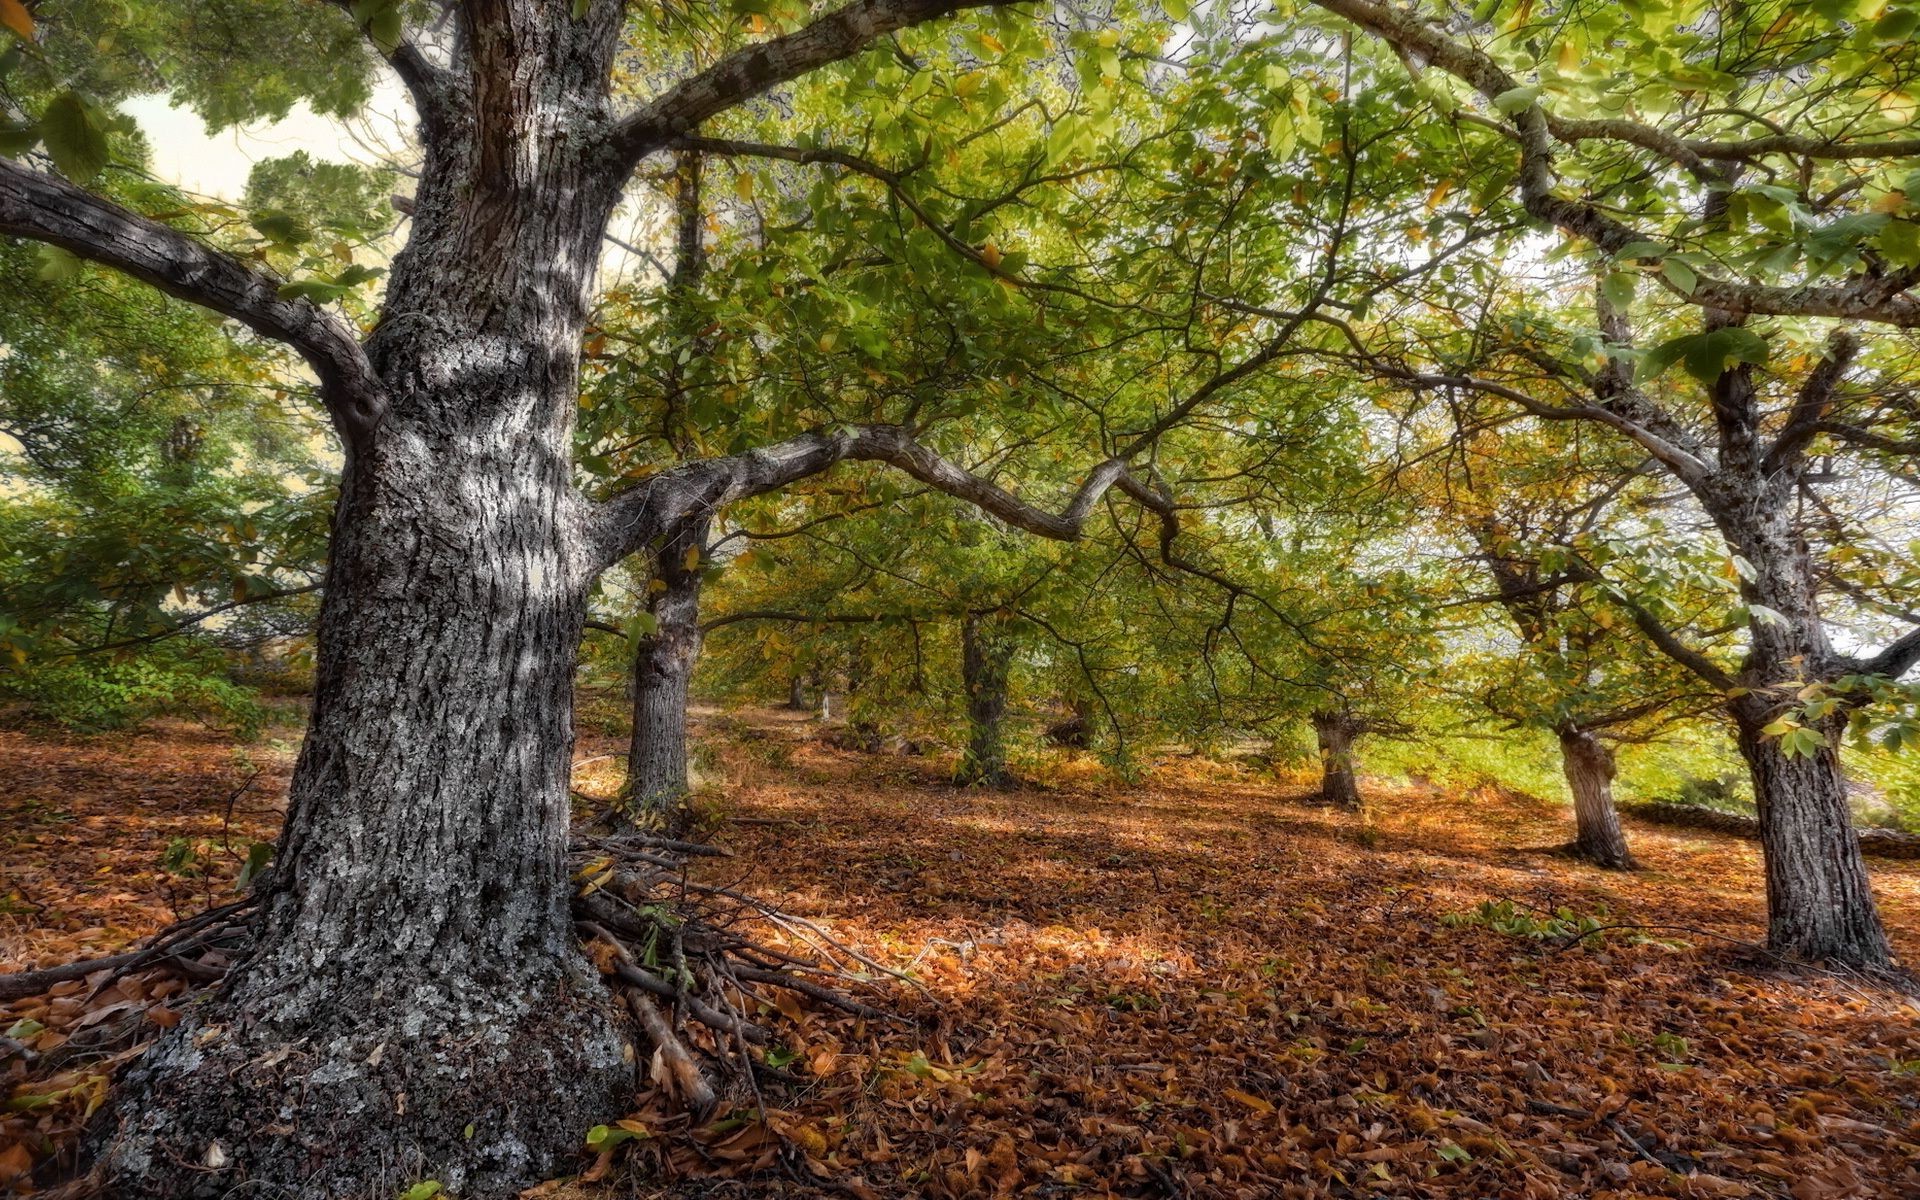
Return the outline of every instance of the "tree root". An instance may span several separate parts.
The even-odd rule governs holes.
[[[776,909],[739,888],[739,880],[709,884],[689,878],[690,863],[731,857],[726,849],[632,830],[609,834],[582,829],[571,839],[570,864],[577,886],[573,913],[584,948],[628,1010],[651,1053],[648,1076],[674,1103],[702,1121],[721,1109],[728,1097],[758,1097],[757,1076],[781,1079],[780,1060],[764,1061],[778,1039],[767,1018],[781,1014],[797,1019],[802,1008],[828,1009],[864,1020],[899,1019],[846,993],[901,975],[830,936],[820,925]],[[183,920],[124,953],[0,976],[0,1001],[22,1000],[55,989],[72,996],[75,981],[87,982],[86,1000],[116,1001],[107,990],[128,976],[144,975],[129,994],[150,996],[158,980],[177,978],[162,989],[168,999],[113,1003],[116,1018],[87,1024],[57,1048],[38,1053],[24,1041],[0,1040],[0,1059],[19,1058],[37,1078],[82,1059],[110,1069],[139,1056],[159,1025],[179,1019],[171,1008],[224,978],[230,965],[244,958],[252,941],[256,901],[248,897]]]

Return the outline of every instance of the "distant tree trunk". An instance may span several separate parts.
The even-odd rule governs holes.
[[[1365,727],[1359,719],[1347,712],[1316,712],[1311,717],[1322,764],[1323,775],[1319,794],[1322,802],[1355,811],[1361,807],[1354,767],[1353,740]]]
[[[1569,725],[1558,731],[1564,773],[1573,796],[1577,834],[1570,851],[1577,857],[1606,869],[1633,870],[1637,865],[1627,847],[1610,787],[1616,772],[1613,752],[1591,732]]]
[[[636,642],[633,673],[633,718],[626,799],[629,816],[643,825],[678,827],[684,823],[690,790],[687,743],[688,686],[702,646],[698,615],[708,521],[699,518],[682,526],[657,550],[647,606],[654,627]]]
[[[956,778],[964,784],[1003,788],[1013,782],[1007,766],[1002,724],[1007,706],[1009,673],[1015,647],[1007,619],[1003,614],[966,614],[962,621],[962,665],[970,738]]]
[[[790,710],[797,711],[806,711],[809,707],[807,699],[804,678],[796,671],[790,678],[788,697],[785,707]]]
[[[1053,745],[1067,749],[1085,750],[1090,746],[1096,716],[1092,702],[1084,698],[1076,697],[1068,705],[1070,715],[1046,728],[1046,739]]]

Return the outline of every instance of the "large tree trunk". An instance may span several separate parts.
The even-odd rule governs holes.
[[[1890,948],[1872,896],[1868,875],[1853,828],[1846,786],[1832,730],[1812,755],[1787,757],[1778,738],[1762,734],[1766,716],[1750,707],[1735,710],[1738,743],[1752,778],[1764,853],[1769,922],[1768,947],[1776,953],[1810,961],[1827,961],[1872,968],[1890,964]]]
[[[643,824],[677,828],[683,824],[690,791],[686,719],[689,683],[702,643],[698,615],[708,521],[701,519],[688,523],[665,541],[658,552],[647,604],[654,628],[636,643],[633,678],[633,719],[626,800],[630,817]]]
[[[1353,741],[1362,728],[1361,723],[1350,714],[1342,712],[1316,712],[1311,717],[1323,770],[1319,797],[1325,803],[1351,810],[1358,810],[1361,806],[1354,766]]]
[[[970,738],[956,778],[963,784],[1006,788],[1012,781],[1006,758],[1002,726],[1007,705],[1010,668],[1016,645],[1004,615],[967,613],[962,620],[962,667]]]
[[[574,941],[566,860],[573,668],[594,568],[568,462],[587,289],[619,177],[575,148],[559,112],[593,112],[619,30],[620,6],[598,5],[571,21],[564,6],[525,6],[511,42],[475,43],[483,77],[508,90],[465,112],[440,114],[415,205],[413,243],[394,261],[385,319],[367,346],[391,402],[383,421],[347,466],[336,511],[310,727],[295,772],[277,862],[264,884],[254,950],[208,1003],[194,1006],[125,1076],[106,1162],[116,1196],[390,1196],[413,1181],[433,1178],[464,1200],[504,1197],[566,1167],[588,1128],[621,1112],[635,1080],[625,1025]]]
[[[1576,822],[1576,837],[1570,848],[1573,855],[1599,867],[1628,871],[1638,866],[1627,847],[1611,788],[1616,769],[1613,753],[1593,733],[1569,726],[1558,731],[1563,767],[1573,798]]]
[[[1730,545],[1752,568],[1742,577],[1742,594],[1750,609],[1748,654],[1739,680],[1746,690],[1729,704],[1740,750],[1750,771],[1761,827],[1768,900],[1769,950],[1788,957],[1874,969],[1889,967],[1892,958],[1854,832],[1837,745],[1838,729],[1822,728],[1823,739],[1813,754],[1788,758],[1778,738],[1762,733],[1806,680],[1830,680],[1841,672],[1818,609],[1814,569],[1807,547],[1792,525],[1793,497],[1764,482],[1729,475],[1721,480],[1708,508]],[[1730,371],[1716,388],[1716,406],[1726,410]]]

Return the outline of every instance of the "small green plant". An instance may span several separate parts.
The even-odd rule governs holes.
[[[1549,912],[1517,903],[1509,898],[1496,901],[1484,901],[1472,910],[1443,914],[1440,923],[1449,928],[1484,928],[1507,936],[1537,941],[1579,942],[1595,946],[1604,939],[1605,913],[1581,915],[1565,905]]]
[[[1664,1065],[1683,1066],[1691,1056],[1690,1042],[1684,1037],[1668,1032],[1662,1032],[1655,1035],[1651,1042],[1651,1047],[1663,1057]]]

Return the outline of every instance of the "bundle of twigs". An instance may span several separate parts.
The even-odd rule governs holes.
[[[694,859],[726,859],[730,853],[713,846],[635,831],[574,834],[571,856],[577,884],[573,913],[584,945],[653,1046],[653,1078],[701,1117],[713,1111],[730,1084],[758,1091],[755,1075],[781,1077],[781,1071],[765,1062],[765,1051],[775,1040],[763,1017],[780,1009],[779,991],[859,1017],[886,1020],[890,1015],[847,994],[847,989],[871,987],[883,977],[906,978],[837,940],[815,923],[777,910],[732,884],[697,882],[688,871]],[[72,980],[91,980],[94,996],[132,973],[162,971],[182,977],[194,990],[217,982],[248,951],[257,901],[248,897],[186,918],[125,953],[0,976],[0,1002],[34,996]],[[25,1046],[4,1046],[0,1050],[25,1054]]]
[[[634,831],[605,835],[575,834],[572,856],[579,887],[574,905],[577,926],[590,954],[622,996],[654,1048],[653,1077],[699,1115],[713,1111],[726,1084],[739,1083],[757,1091],[756,1075],[783,1076],[762,1060],[774,1036],[759,1018],[780,1008],[777,992],[782,990],[851,1015],[878,1020],[894,1019],[888,1014],[847,994],[847,989],[871,987],[883,977],[907,978],[840,942],[815,923],[775,909],[733,885],[697,882],[687,872],[693,858],[729,856],[713,846]],[[789,948],[768,944],[767,933]]]

